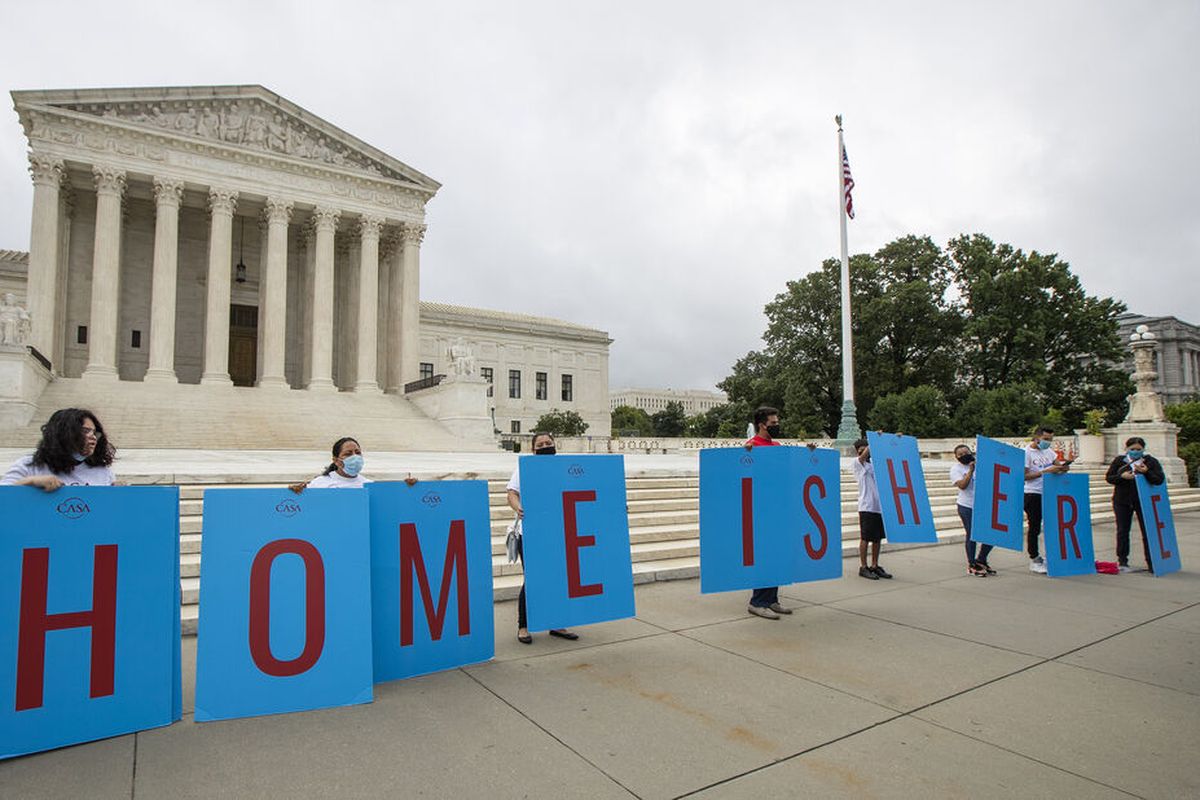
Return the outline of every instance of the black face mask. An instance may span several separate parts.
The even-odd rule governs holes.
[[[556,455],[556,447],[553,445],[550,446],[546,446],[534,449],[534,453],[537,455]]]
[[[968,465],[974,462],[975,458],[974,454],[968,453],[958,457],[957,460],[964,465]]]
[[[766,431],[772,439],[779,438],[781,437],[781,427],[777,424],[775,425],[770,425],[766,427]]]

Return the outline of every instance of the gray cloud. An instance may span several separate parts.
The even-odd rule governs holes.
[[[760,343],[763,305],[790,280],[837,253],[837,166],[833,113],[844,113],[859,215],[850,228],[852,252],[870,251],[907,232],[928,233],[939,241],[973,231],[1068,259],[1091,292],[1118,297],[1141,312],[1173,314],[1198,323],[1200,99],[1190,84],[1197,71],[1200,5],[1166,1],[1147,8],[1121,3],[852,3],[824,9],[805,4],[642,3],[638,4],[486,3],[296,5],[217,2],[184,10],[170,3],[45,4],[12,20],[0,37],[0,71],[12,88],[260,82],[443,182],[429,210],[430,229],[423,252],[423,294],[432,299],[560,316],[611,331],[613,384],[706,386],[722,378],[735,359]],[[0,139],[0,247],[27,247],[30,194],[20,130],[12,113]]]

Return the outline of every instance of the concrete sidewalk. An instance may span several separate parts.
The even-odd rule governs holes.
[[[787,586],[782,593],[797,612],[777,622],[748,617],[745,593],[701,596],[697,580],[637,586],[638,618],[588,627],[574,644],[538,634],[532,647],[515,642],[515,604],[496,604],[497,653],[487,664],[377,686],[373,705],[198,725],[190,717],[196,641],[184,639],[185,719],[173,726],[0,763],[0,798],[451,797],[457,798],[1124,797],[1200,797],[1200,560],[1200,514],[1178,518],[1184,572],[1157,579],[1147,573],[1055,579],[1029,574],[1024,557],[1001,550],[992,555],[999,577],[966,577],[961,544],[886,554],[893,581],[865,581],[849,570],[842,580]],[[1112,559],[1111,546],[1099,548],[1097,558]]]

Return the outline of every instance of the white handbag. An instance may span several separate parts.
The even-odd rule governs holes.
[[[507,529],[506,544],[506,549],[508,564],[516,563],[518,559],[518,547],[521,534],[521,521],[518,517]]]

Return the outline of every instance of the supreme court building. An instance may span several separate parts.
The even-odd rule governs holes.
[[[0,375],[0,400],[9,403],[0,423],[0,443],[22,443],[55,406],[88,402],[110,417],[132,403],[125,444],[200,446],[228,419],[230,447],[285,413],[309,416],[300,427],[316,426],[290,446],[313,446],[349,420],[377,434],[376,449],[489,446],[492,429],[529,428],[540,414],[553,408],[579,411],[597,434],[608,434],[608,335],[603,331],[556,320],[419,301],[420,267],[426,205],[440,187],[435,180],[260,86],[12,91],[15,108],[28,140],[34,199],[28,256],[9,255],[6,279],[24,303],[4,344],[5,358],[16,358],[14,344],[26,345],[37,364],[7,365]],[[176,426],[176,440],[139,419],[171,413],[162,404],[200,415],[195,434]],[[13,374],[29,385],[31,371],[44,370],[44,389],[12,388]],[[457,384],[450,395],[440,381]]]

